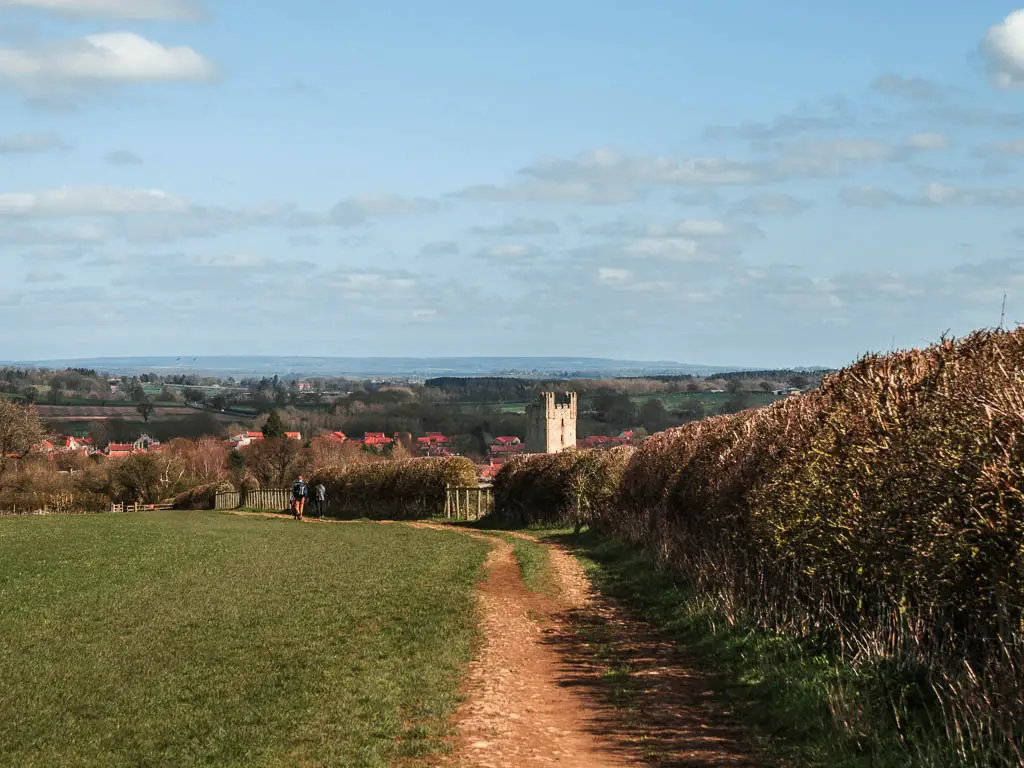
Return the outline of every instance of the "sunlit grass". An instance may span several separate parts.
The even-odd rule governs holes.
[[[201,512],[136,515],[0,520],[0,763],[13,766],[378,766],[400,756],[424,755],[438,749],[447,717],[456,707],[459,676],[469,657],[474,628],[472,590],[488,545],[457,534],[370,523],[319,524]]]

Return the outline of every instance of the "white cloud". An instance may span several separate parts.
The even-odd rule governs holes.
[[[687,237],[692,238],[709,238],[757,234],[758,230],[751,225],[714,219],[684,219],[672,222],[652,222],[638,223],[623,219],[594,225],[585,229],[586,234],[616,237],[653,238]]]
[[[68,276],[65,273],[38,271],[32,271],[26,276],[25,283],[54,283],[66,280]]]
[[[993,142],[985,145],[979,149],[979,155],[999,155],[1019,157],[1024,157],[1024,139],[999,142]]]
[[[909,199],[904,195],[880,188],[867,185],[862,185],[841,190],[839,194],[840,199],[847,205],[855,207],[881,208],[896,205],[909,204]]]
[[[532,179],[507,185],[480,185],[469,187],[454,193],[453,197],[480,202],[511,202],[592,205],[615,205],[639,200],[644,196],[630,183],[598,183],[582,180],[569,180],[559,181]]]
[[[530,219],[518,217],[503,224],[492,226],[477,226],[470,229],[471,233],[484,235],[507,236],[528,236],[558,234],[560,229],[557,223],[549,219]]]
[[[665,156],[631,155],[607,147],[581,154],[569,160],[546,160],[524,169],[524,174],[551,182],[563,182],[587,180],[594,182],[620,182],[693,186],[749,184],[764,180],[765,171],[759,164],[727,158],[676,158]]]
[[[939,133],[926,132],[912,135],[908,137],[907,144],[911,149],[928,151],[933,150],[940,150],[950,148],[952,141],[948,135]]]
[[[113,188],[109,187],[65,187],[40,192],[20,193],[0,193],[0,217],[60,217],[147,213],[178,213],[188,211],[188,203],[183,199],[159,190]]]
[[[874,90],[911,101],[924,102],[937,101],[944,94],[944,89],[939,85],[927,79],[913,77],[909,78],[894,74],[887,74],[876,79],[872,85]]]
[[[5,136],[0,136],[0,154],[36,153],[65,148],[66,146],[60,138],[52,133],[42,132],[38,133],[23,133]]]
[[[500,261],[519,261],[532,258],[537,256],[541,253],[535,246],[527,244],[515,243],[501,243],[487,246],[483,248],[479,251],[479,257],[491,260]]]
[[[626,290],[633,293],[646,294],[663,293],[661,294],[670,293],[674,295],[677,293],[676,284],[671,281],[665,280],[629,280],[616,283],[604,283],[615,288]]]
[[[193,21],[203,18],[203,9],[197,4],[188,0],[0,0],[0,8],[16,8],[35,9],[72,17],[101,17],[138,20]]]
[[[622,283],[631,281],[633,276],[632,270],[619,268],[602,267],[598,269],[598,278],[600,282],[614,284]]]
[[[272,263],[268,258],[248,253],[234,253],[211,256],[193,256],[186,259],[186,263],[192,266],[234,270],[239,269],[245,270],[265,268]]]
[[[709,255],[702,251],[698,242],[694,240],[682,238],[670,238],[668,239],[640,239],[629,243],[621,250],[624,255],[635,258],[661,260],[686,263],[704,261],[708,260]]]
[[[0,46],[0,80],[32,96],[63,94],[91,87],[158,82],[204,82],[213,80],[217,74],[216,68],[211,61],[187,46],[166,46],[129,32],[112,32],[92,35],[79,39],[14,48]]]
[[[343,226],[359,224],[372,217],[415,215],[434,212],[440,209],[440,205],[434,201],[422,198],[395,195],[365,194],[339,201],[328,214],[329,222]]]
[[[289,236],[288,241],[291,246],[296,247],[312,247],[320,244],[320,239],[315,236],[307,234],[297,234]]]
[[[308,211],[287,203],[277,202],[237,209],[201,205],[161,190],[108,187],[65,187],[34,192],[0,193],[0,219],[54,219],[78,217],[112,217],[112,224],[105,225],[106,239],[122,239],[136,244],[168,243],[191,238],[212,238],[243,229],[259,227],[275,227],[293,231],[338,227],[351,227],[369,223],[372,217],[394,216],[436,210],[437,204],[430,201],[396,196],[362,196],[343,201],[330,211]],[[23,228],[17,235],[21,244],[69,242],[72,238],[64,231]],[[0,237],[0,247],[11,244],[6,237]],[[308,241],[295,241],[295,244],[308,245]]]
[[[419,254],[424,257],[436,257],[453,256],[458,255],[461,251],[460,246],[455,241],[436,241],[423,244]]]
[[[705,207],[713,206],[722,201],[720,197],[714,190],[703,188],[699,188],[692,190],[680,191],[673,198],[674,202],[684,206]]]
[[[327,282],[330,286],[351,294],[376,294],[394,292],[408,292],[417,287],[417,281],[414,276],[402,273],[350,272],[346,272],[328,278]]]
[[[778,157],[773,163],[776,178],[808,177],[815,178],[841,175],[854,166],[884,163],[897,157],[896,149],[887,142],[871,139],[834,139],[830,140],[808,140],[782,146]]]
[[[641,198],[644,187],[669,186],[704,188],[753,185],[794,179],[839,176],[858,166],[901,160],[904,150],[884,140],[848,139],[811,140],[788,143],[760,142],[759,148],[773,153],[764,160],[749,160],[726,157],[676,157],[626,153],[612,148],[597,149],[566,159],[545,159],[519,170],[519,175],[525,179],[506,186],[487,185],[475,187],[456,193],[457,197],[500,202],[554,202],[584,204],[611,204],[635,201]],[[686,204],[708,204],[710,196],[679,199]]]
[[[863,207],[885,207],[897,205],[924,206],[964,205],[984,207],[1000,207],[1011,208],[1024,206],[1024,187],[1005,187],[967,188],[944,185],[937,182],[930,182],[922,187],[917,195],[907,195],[875,187],[864,186],[845,189],[840,192],[840,199],[848,205]]]
[[[125,150],[117,150],[107,154],[104,159],[108,164],[118,166],[126,166],[139,165],[143,164],[142,158],[135,153]]]
[[[924,186],[921,193],[922,199],[929,203],[939,205],[956,201],[961,193],[957,188],[941,184],[937,182],[930,182]]]
[[[999,24],[995,25],[989,29],[982,41],[981,48],[988,61],[988,68],[993,82],[998,88],[1005,89],[1024,88],[1024,8],[1012,12]]]
[[[731,210],[735,213],[751,215],[784,216],[795,215],[806,210],[811,206],[808,202],[787,193],[765,192],[750,196],[738,201],[733,205]]]
[[[789,137],[797,134],[829,130],[841,127],[844,122],[838,115],[827,117],[808,115],[789,114],[780,116],[768,122],[746,122],[737,126],[711,126],[704,131],[705,138],[713,139],[722,138],[736,138],[754,141],[772,140]]]

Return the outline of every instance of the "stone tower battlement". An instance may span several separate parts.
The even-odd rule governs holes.
[[[527,423],[526,450],[530,453],[554,453],[576,446],[577,399],[576,392],[565,392],[560,398],[553,392],[542,392],[539,402],[529,404],[526,409]]]

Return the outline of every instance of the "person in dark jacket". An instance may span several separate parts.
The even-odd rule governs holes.
[[[314,506],[317,518],[322,520],[324,512],[326,497],[326,489],[324,485],[321,481],[318,481],[313,489],[313,494]]]

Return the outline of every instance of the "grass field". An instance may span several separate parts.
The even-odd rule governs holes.
[[[174,512],[139,515],[0,519],[0,763],[24,768],[50,766],[383,766],[396,758],[420,756],[438,750],[446,719],[457,705],[457,684],[474,639],[472,589],[488,546],[459,534],[369,523],[322,524],[204,512]]]

